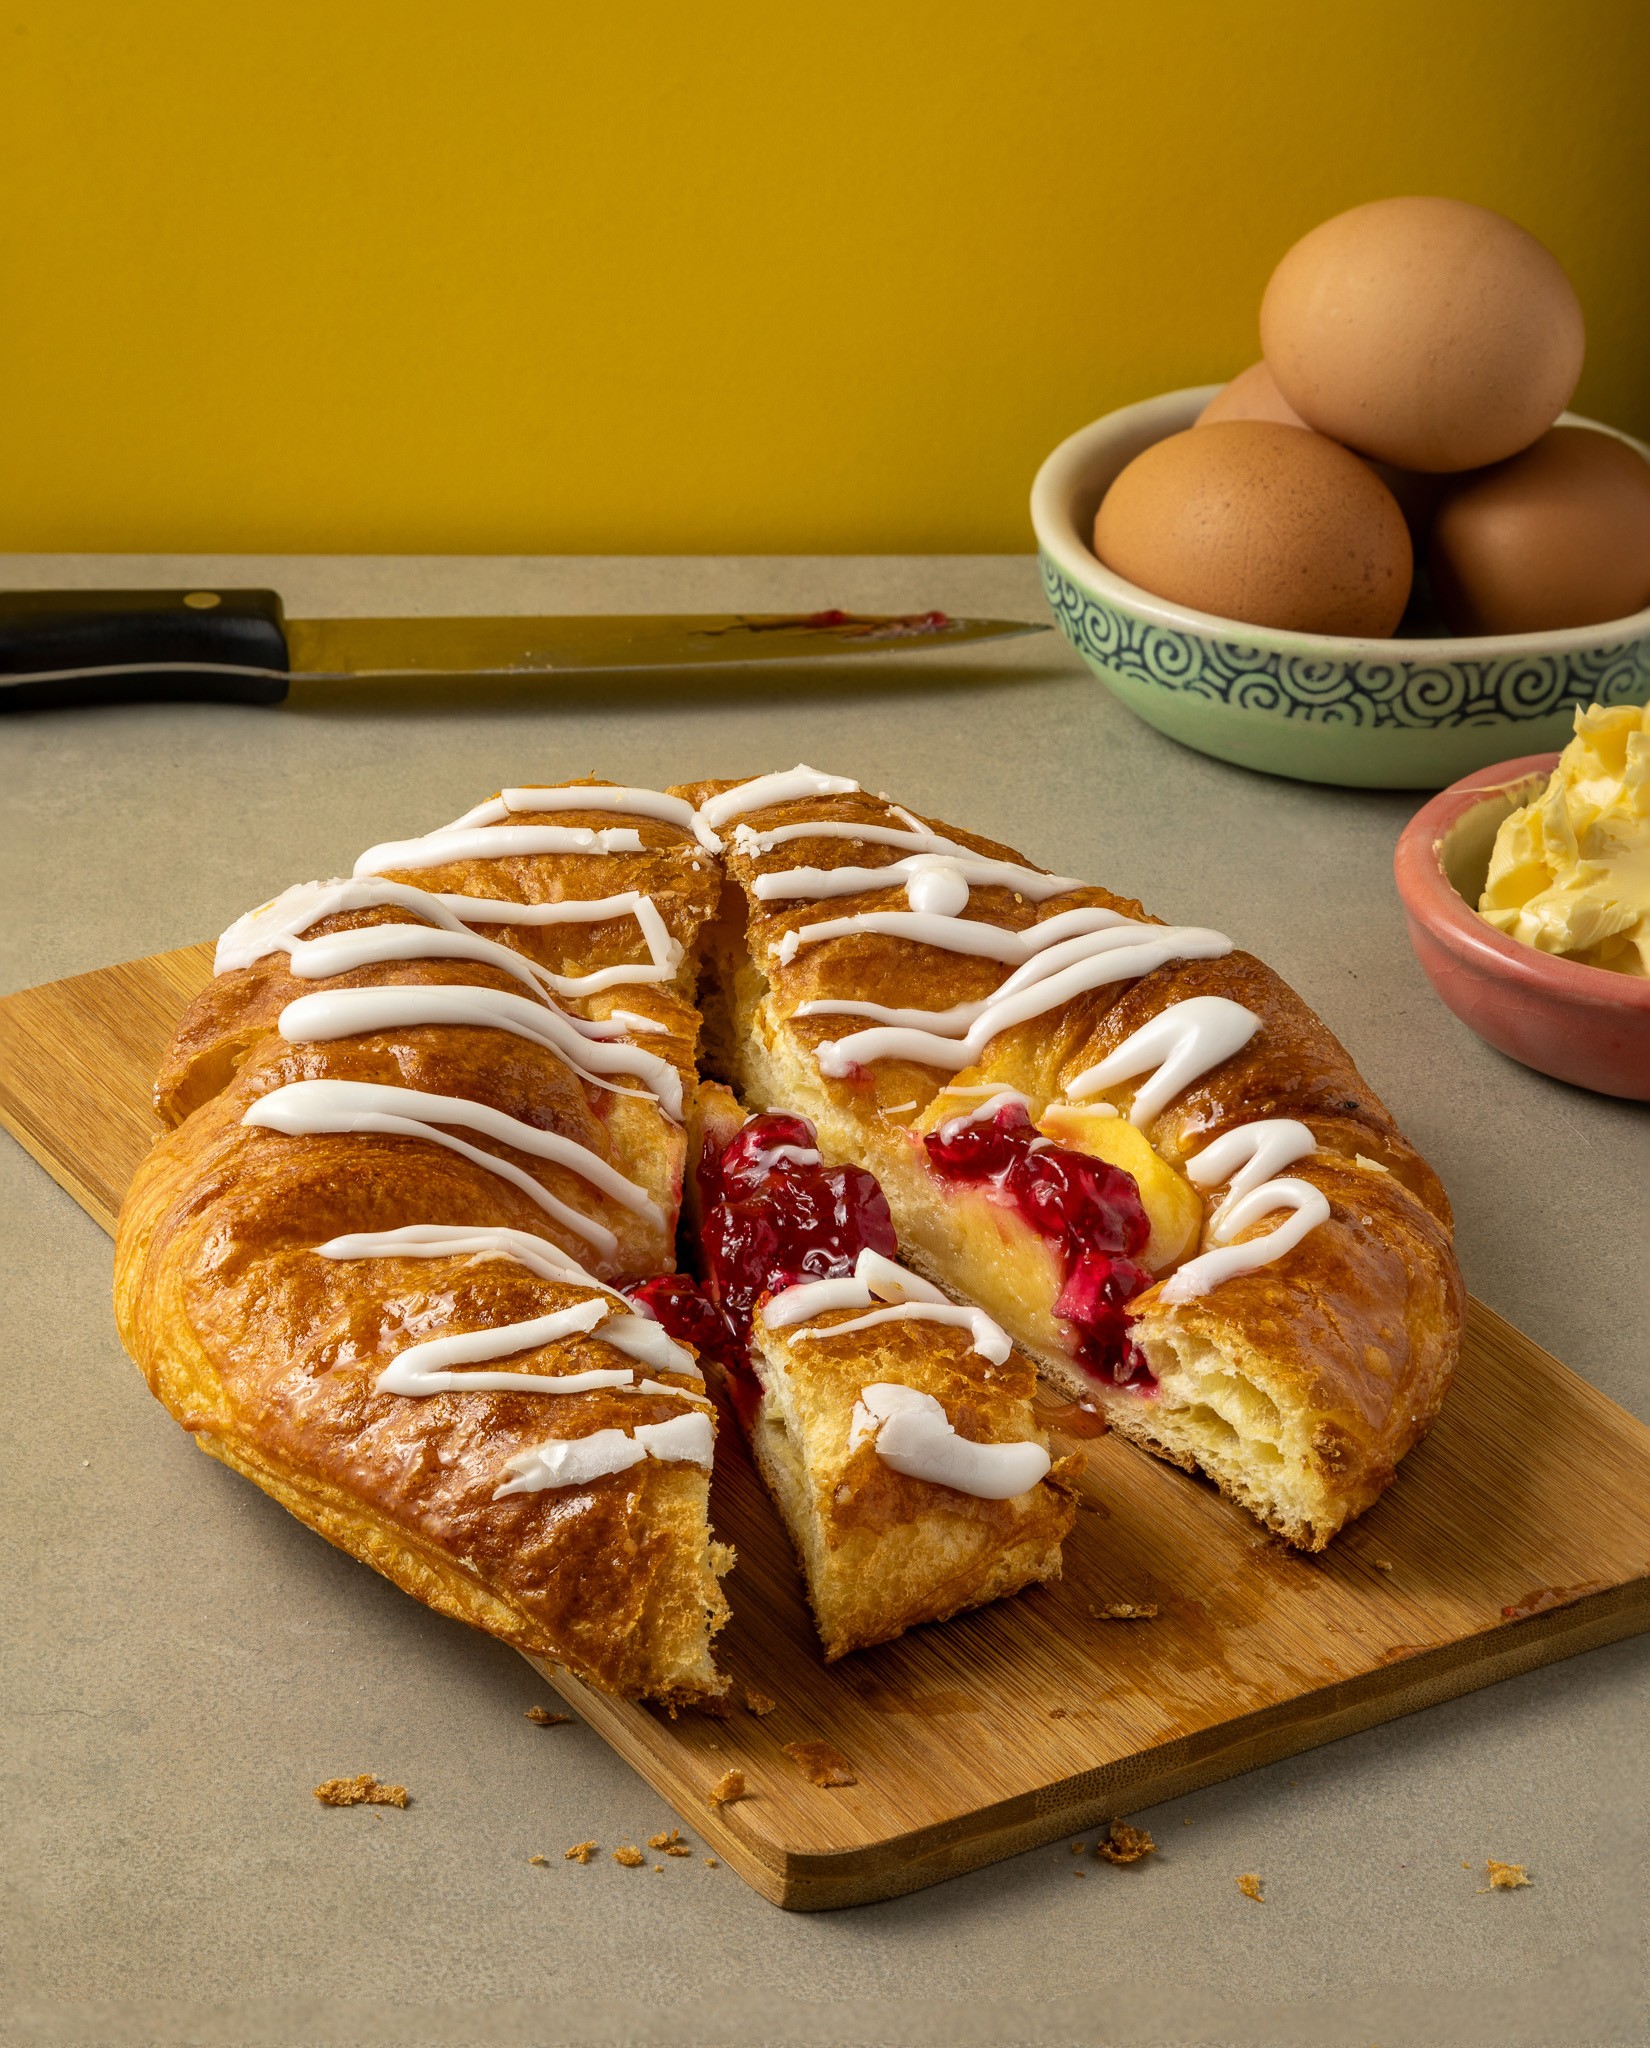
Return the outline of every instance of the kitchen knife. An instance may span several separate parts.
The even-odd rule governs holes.
[[[833,610],[801,615],[606,616],[287,619],[277,593],[254,589],[0,592],[0,710],[153,701],[206,700],[271,705],[285,699],[293,679],[324,684],[421,678],[546,678],[592,672],[816,661],[872,653],[954,648],[1048,629],[1025,621],[949,617],[941,612],[876,617]]]

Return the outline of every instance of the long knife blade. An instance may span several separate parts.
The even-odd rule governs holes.
[[[945,614],[870,615],[853,613],[442,617],[288,619],[275,592],[246,590],[0,593],[0,709],[195,697],[271,704],[284,698],[292,678],[323,685],[411,679],[546,679],[592,673],[820,662],[870,654],[953,649],[1046,630],[1046,625],[1019,620],[950,617]]]

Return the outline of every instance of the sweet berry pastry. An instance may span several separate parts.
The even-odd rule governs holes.
[[[869,1169],[886,1197],[904,1260],[955,1297],[984,1308],[1056,1383],[1149,1450],[1207,1476],[1293,1544],[1316,1550],[1377,1497],[1439,1409],[1457,1356],[1463,1297],[1444,1191],[1324,1025],[1277,976],[1215,929],[1158,923],[1135,902],[1031,866],[1010,848],[914,814],[841,778],[801,769],[737,786],[706,782],[677,790],[720,836],[732,889],[705,940],[706,1061],[751,1108],[783,1108],[810,1120],[824,1157]]]
[[[673,1266],[698,1027],[691,960],[722,883],[689,805],[656,792],[609,787],[509,791],[439,832],[369,850],[347,880],[293,889],[232,926],[218,946],[217,977],[184,1018],[156,1087],[165,1136],[138,1171],[117,1234],[116,1301],[122,1336],[157,1394],[206,1450],[243,1472],[320,1532],[426,1602],[618,1693],[686,1703],[723,1692],[710,1641],[727,1613],[717,1578],[730,1561],[706,1522],[715,1415],[696,1356],[616,1290],[618,1279]]]
[[[1009,849],[803,768],[663,793],[602,782],[507,790],[435,833],[370,848],[347,879],[292,888],[223,935],[214,981],[183,1019],[156,1086],[164,1136],[133,1181],[117,1235],[116,1301],[122,1336],[157,1394],[203,1446],[414,1595],[613,1691],[676,1704],[721,1693],[710,1642],[726,1613],[706,1507],[716,1425],[701,1360],[729,1368],[766,1476],[802,1552],[829,1655],[1050,1575],[1070,1505],[1030,1419],[1030,1359],[1150,1450],[1204,1472],[1292,1542],[1316,1549],[1375,1498],[1438,1410],[1456,1357],[1462,1299],[1443,1191],[1322,1024],[1276,977],[1215,930],[1158,924],[1134,903],[1031,866]],[[711,1298],[676,1271],[690,1128],[708,1132],[706,1184],[682,1234]]]
[[[712,1352],[721,1359],[758,1468],[791,1532],[828,1660],[1055,1576],[1076,1509],[1070,1485],[1080,1459],[1055,1467],[1031,1412],[1036,1368],[983,1311],[957,1303],[899,1263],[887,1204],[872,1175],[854,1164],[826,1167],[805,1119],[769,1112],[747,1120],[727,1089],[705,1083],[700,1094],[695,1180],[698,1249],[709,1305],[728,1325]],[[666,1313],[666,1326],[685,1335],[692,1325]]]

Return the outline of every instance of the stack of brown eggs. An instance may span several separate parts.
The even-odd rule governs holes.
[[[1433,603],[1456,634],[1523,633],[1602,623],[1650,606],[1650,466],[1632,444],[1598,428],[1554,424],[1577,386],[1585,345],[1582,310],[1563,268],[1539,241],[1503,216],[1457,200],[1402,197],[1358,207],[1317,227],[1284,255],[1265,291],[1259,324],[1264,357],[1222,389],[1190,428],[1146,449],[1112,483],[1095,517],[1094,552],[1107,567],[1149,592],[1207,613],[1274,628],[1369,637],[1391,636],[1409,607],[1418,555],[1429,570]]]

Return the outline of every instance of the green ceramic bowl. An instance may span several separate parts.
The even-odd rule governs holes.
[[[1179,742],[1228,761],[1296,779],[1352,786],[1435,789],[1508,757],[1560,749],[1570,737],[1575,709],[1589,703],[1641,703],[1650,697],[1650,610],[1596,627],[1506,637],[1361,639],[1280,631],[1219,619],[1153,596],[1102,567],[1089,546],[1096,509],[1111,480],[1141,450],[1189,425],[1219,385],[1178,391],[1113,412],[1062,442],[1039,470],[1030,501],[1046,593],[1061,629],[1096,674],[1141,718]]]

